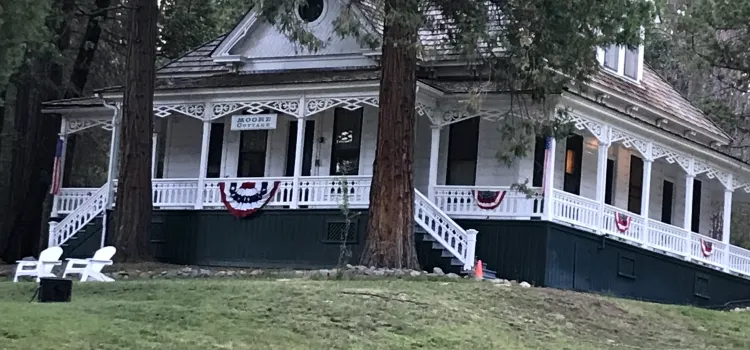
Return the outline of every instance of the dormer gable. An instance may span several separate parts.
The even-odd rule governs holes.
[[[637,83],[641,82],[643,78],[644,54],[644,49],[643,45],[636,47],[631,47],[615,45],[611,45],[607,47],[597,49],[597,58],[604,71]]]
[[[307,30],[325,43],[319,50],[311,51],[290,39],[276,27],[264,19],[251,9],[247,14],[216,48],[212,55],[213,61],[237,71],[253,71],[335,68],[346,66],[374,66],[378,63],[368,55],[369,49],[362,47],[355,37],[341,37],[335,30],[335,20],[341,15],[342,11],[350,9],[358,16],[363,16],[359,10],[344,3],[345,0],[305,0],[294,14],[307,25]]]

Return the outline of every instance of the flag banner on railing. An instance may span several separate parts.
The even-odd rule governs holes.
[[[506,191],[477,191],[473,191],[474,198],[478,207],[482,209],[491,210],[497,208],[502,202],[506,194]]]
[[[702,239],[700,239],[700,243],[701,251],[704,257],[709,257],[713,252],[713,243]]]
[[[222,202],[230,213],[239,218],[247,217],[264,207],[273,197],[280,185],[280,181],[265,181],[261,182],[241,182],[243,183],[232,182],[228,183],[220,181],[219,186]]]
[[[631,223],[631,217],[626,215],[615,212],[614,215],[616,228],[622,233],[623,233],[627,232],[630,227]]]
[[[59,194],[62,183],[62,176],[63,172],[62,165],[62,157],[64,145],[64,141],[62,137],[60,137],[57,142],[56,149],[53,166],[52,174],[52,178],[50,190],[50,194],[55,195]]]

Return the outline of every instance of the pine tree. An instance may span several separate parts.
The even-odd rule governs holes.
[[[115,211],[115,244],[122,261],[137,261],[149,259],[148,236],[152,213],[152,199],[151,162],[153,115],[153,99],[155,79],[156,48],[158,8],[154,0],[130,0],[129,5],[129,24],[127,68],[121,129],[122,134],[119,148],[121,162],[118,179],[117,205]]]

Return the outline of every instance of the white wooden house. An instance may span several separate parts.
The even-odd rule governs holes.
[[[749,297],[750,251],[729,244],[732,204],[745,199],[750,191],[750,166],[717,150],[731,139],[643,62],[643,49],[598,48],[602,69],[585,90],[573,85],[561,95],[555,108],[566,110],[575,123],[579,135],[550,142],[550,171],[543,171],[545,142],[540,138],[535,152],[507,167],[495,156],[502,139],[497,122],[509,109],[507,96],[489,91],[479,112],[468,116],[460,106],[475,82],[464,72],[462,62],[421,60],[418,77],[415,158],[415,221],[427,241],[460,268],[472,269],[476,258],[512,266],[486,237],[501,236],[505,226],[514,228],[511,234],[523,241],[523,225],[547,224],[546,257],[538,261],[548,272],[535,283],[572,289],[603,290],[577,281],[581,270],[565,270],[562,253],[553,253],[554,231],[563,226],[604,247],[606,242],[621,247],[607,287],[622,295],[680,302],[697,302],[686,297],[655,297],[645,292],[623,292],[614,278],[646,276],[659,269],[638,259],[642,255],[696,275],[689,285],[706,304]],[[316,216],[326,212],[329,228],[346,191],[351,207],[367,214],[378,119],[379,53],[360,47],[354,39],[334,36],[331,22],[341,10],[340,0],[309,0],[319,11],[300,11],[314,34],[331,40],[317,53],[303,51],[251,11],[232,31],[159,68],[154,109],[153,193],[155,217],[180,217],[182,222],[163,224],[161,230],[189,230],[183,222],[210,227],[212,239],[204,237],[178,250],[193,249],[203,258],[172,259],[179,262],[256,264],[241,251],[226,252],[244,244],[263,250],[260,228],[251,228],[272,217],[274,235],[296,235],[266,248],[285,257],[262,256],[264,261],[317,261],[312,248],[297,231],[317,225]],[[49,245],[67,245],[91,222],[102,218],[115,203],[117,154],[111,151],[109,180],[97,188],[63,188],[54,200]],[[49,102],[45,112],[63,116],[62,138],[97,126],[111,130],[113,150],[118,141],[123,88],[102,88],[95,97]],[[279,184],[259,218],[235,219],[226,211],[219,185],[248,182]],[[234,130],[239,115],[267,117],[273,125]],[[582,259],[578,250],[568,254],[574,263],[610,264],[594,252]],[[510,185],[527,181],[538,193],[533,196],[511,190]],[[248,230],[245,241],[219,234],[218,230]],[[223,244],[223,258],[211,259],[208,245]],[[573,276],[570,283],[552,283],[550,273]],[[477,203],[480,193],[500,204]],[[656,279],[677,273],[664,267]],[[508,268],[487,264],[506,274],[516,274]],[[367,9],[357,9],[356,15],[372,18]],[[169,238],[154,239],[155,244],[169,245]]]

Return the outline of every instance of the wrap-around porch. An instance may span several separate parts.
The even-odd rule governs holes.
[[[466,232],[450,219],[485,219],[550,220],[750,278],[750,251],[729,244],[732,195],[735,189],[750,189],[741,178],[681,149],[664,145],[678,143],[664,134],[645,132],[633,124],[626,128],[603,122],[603,118],[623,118],[615,115],[601,116],[602,110],[584,109],[579,101],[566,101],[580,110],[572,116],[579,132],[579,141],[568,140],[557,149],[555,141],[538,143],[534,153],[507,166],[499,163],[491,146],[498,141],[492,119],[504,108],[488,109],[471,116],[438,110],[434,96],[421,96],[415,128],[414,172],[415,190],[423,193],[435,221],[456,232]],[[326,98],[308,105],[303,98],[292,111],[277,101],[242,104],[214,104],[212,116],[207,117],[184,105],[156,105],[155,114],[165,120],[192,117],[202,122],[199,153],[194,156],[166,152],[158,147],[170,147],[164,143],[180,139],[183,144],[198,141],[169,129],[155,134],[153,165],[153,204],[155,210],[221,210],[224,206],[219,188],[221,183],[278,182],[278,188],[266,207],[282,209],[328,209],[340,207],[345,200],[352,209],[368,208],[377,114],[377,99],[361,95],[357,97]],[[289,122],[283,134],[275,130],[262,138],[265,147],[248,151],[261,152],[266,164],[257,171],[260,176],[236,176],[247,172],[242,164],[243,138],[222,126],[221,132],[213,132],[223,117],[242,111],[254,114],[270,110],[284,113]],[[117,182],[114,175],[117,164],[116,155],[111,153],[109,179],[102,188],[61,188],[53,201],[53,216],[70,216],[91,206],[89,217],[116,203]],[[723,200],[719,235],[694,224],[694,207],[710,207],[714,204],[694,200],[693,192],[697,175],[714,182],[703,191],[720,193]],[[197,175],[175,177],[175,169],[187,169],[184,161],[176,168],[163,165],[168,158],[196,159]],[[490,207],[476,205],[479,192],[502,195],[502,200]],[[668,178],[674,187],[669,201],[664,201],[665,187],[651,184]],[[635,163],[619,161],[628,157],[640,159],[639,177],[629,170]],[[119,135],[117,123],[105,123],[112,129],[112,150]],[[63,236],[72,236],[76,228],[68,228]],[[527,185],[524,191],[515,190],[519,182]],[[677,185],[676,178],[684,179],[684,186]],[[685,192],[681,197],[674,194],[678,189]],[[652,176],[654,167],[660,169],[657,176]],[[300,110],[317,113],[291,113]],[[649,207],[662,209],[657,214]],[[305,131],[308,124],[314,131]],[[627,177],[641,179],[632,182]],[[680,214],[683,222],[677,225]]]

